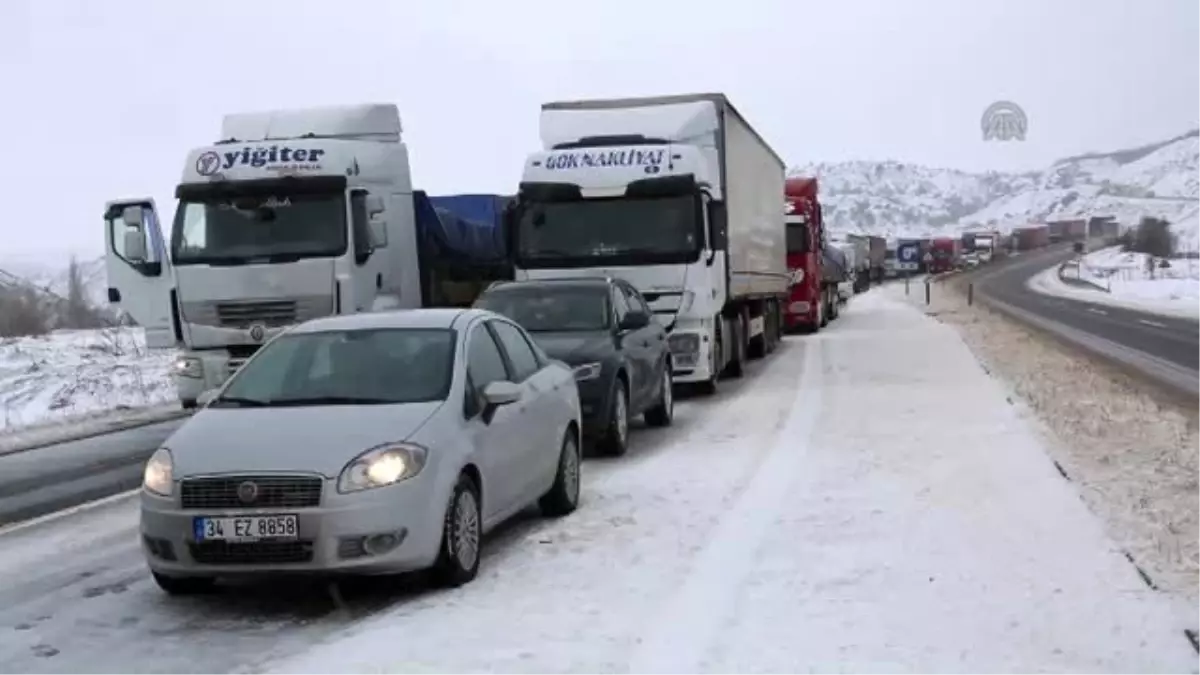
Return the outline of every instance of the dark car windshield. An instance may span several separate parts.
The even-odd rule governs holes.
[[[593,287],[538,285],[535,287],[500,289],[486,293],[477,301],[476,306],[501,314],[511,319],[530,332],[606,331],[610,326],[611,314],[608,289],[604,286]]]
[[[786,236],[787,252],[795,254],[806,253],[810,252],[809,234],[809,230],[807,225],[799,223],[788,223],[786,226]]]
[[[446,399],[450,387],[456,334],[448,329],[371,329],[330,331],[284,335],[267,345],[235,375],[214,405],[243,406],[263,406],[414,403]]]
[[[641,256],[645,257],[698,255],[701,244],[698,215],[694,197],[686,195],[669,197],[596,199],[538,204],[524,211],[518,225],[518,255],[526,259],[592,258],[618,256]]]

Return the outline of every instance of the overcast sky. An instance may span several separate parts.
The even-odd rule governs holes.
[[[102,203],[113,197],[151,195],[169,209],[187,149],[215,141],[223,112],[357,102],[395,102],[400,109],[417,186],[433,193],[514,191],[525,154],[537,148],[538,104],[555,99],[722,90],[790,164],[851,159],[892,159],[969,169],[1041,168],[1062,156],[1156,141],[1196,127],[1200,97],[1200,12],[1196,0],[607,0],[592,3],[544,0],[0,0],[0,132],[5,136],[0,185],[10,214],[0,225],[0,257],[102,253]],[[1014,100],[1029,114],[1029,134],[1025,143],[984,143],[979,127],[983,109],[998,99]]]

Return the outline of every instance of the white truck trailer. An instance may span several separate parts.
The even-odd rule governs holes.
[[[720,375],[740,377],[746,359],[764,356],[779,343],[788,282],[783,202],[785,163],[720,93],[546,103],[541,108],[540,133],[543,149],[528,156],[509,225],[517,279],[600,275],[624,278],[641,291],[656,316],[668,327],[673,373],[676,383],[695,383],[708,393],[715,392]]]
[[[454,290],[464,284],[481,288],[496,278],[512,278],[501,227],[506,198],[490,195],[463,195],[433,199],[413,187],[397,106],[386,104],[359,105],[228,115],[224,119],[219,143],[190,151],[176,193],[178,200],[173,226],[165,238],[153,198],[115,200],[105,207],[108,298],[145,329],[148,347],[182,348],[173,375],[183,407],[193,407],[202,393],[217,387],[266,341],[289,326],[320,316],[386,309],[471,303],[472,295],[454,299]],[[456,206],[465,206],[480,217],[456,218]]]

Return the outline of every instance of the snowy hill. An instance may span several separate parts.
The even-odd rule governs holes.
[[[890,161],[882,162],[859,161],[812,164],[791,169],[793,175],[816,175],[820,178],[826,217],[832,229],[895,236],[923,236],[985,227],[1006,230],[1023,224],[1078,217],[1112,215],[1125,224],[1134,225],[1144,216],[1162,217],[1175,224],[1172,229],[1180,236],[1181,249],[1197,250],[1197,201],[1200,197],[1200,131],[1193,132],[1138,148],[1064,158],[1040,173],[973,173]]]

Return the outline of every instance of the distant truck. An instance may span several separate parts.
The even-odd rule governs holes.
[[[952,237],[938,237],[930,240],[930,252],[932,259],[928,266],[927,271],[932,274],[936,274],[948,272],[958,268],[961,264],[962,254],[961,239]]]
[[[840,306],[848,302],[854,293],[853,287],[854,273],[854,248],[845,244],[827,244],[822,251],[823,284],[827,285],[835,298],[829,320],[835,320],[840,315]]]
[[[715,393],[720,376],[741,377],[746,359],[761,357],[773,350],[780,340],[789,282],[784,214],[779,201],[784,189],[785,163],[721,93],[670,96],[555,102],[542,105],[539,126],[542,148],[526,158],[516,203],[508,214],[517,279],[549,279],[570,276],[610,276],[625,279],[642,293],[651,310],[668,329],[674,382],[698,384],[704,393]]]
[[[828,239],[823,220],[823,210],[819,201],[819,185],[816,177],[793,177],[787,179],[785,185],[785,215],[787,238],[787,260],[790,276],[790,291],[785,313],[785,326],[790,331],[818,332],[837,313],[836,285],[832,290],[827,281],[823,251]]]
[[[855,294],[864,292],[870,288],[875,274],[873,263],[871,246],[873,238],[865,235],[847,234],[846,241],[853,246],[855,258],[853,262],[854,273],[853,284],[853,290]],[[883,252],[881,251],[879,256],[878,265],[882,269],[883,259]]]
[[[438,199],[413,188],[398,110],[395,105],[359,105],[226,115],[217,143],[190,151],[175,193],[178,201],[172,228],[165,231],[153,198],[115,200],[106,205],[104,215],[109,300],[144,328],[149,348],[183,348],[171,371],[182,407],[195,407],[201,394],[219,386],[270,338],[295,324],[321,316],[448,304],[470,304],[468,297],[496,279],[512,278],[501,222],[506,196],[467,195]]]
[[[1020,228],[1015,228],[1012,235],[1013,237],[1014,248],[1019,251],[1027,251],[1045,247],[1051,243],[1049,226],[1045,225],[1033,225]]]

